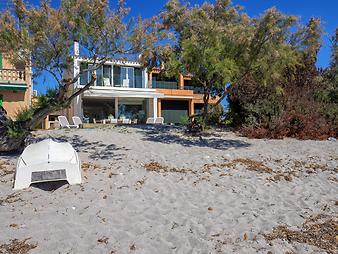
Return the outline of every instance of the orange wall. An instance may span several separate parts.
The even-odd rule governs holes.
[[[21,70],[25,69],[25,84],[27,85],[27,89],[24,91],[20,91],[0,90],[0,94],[3,95],[3,106],[7,113],[10,118],[15,119],[17,112],[29,107],[31,104],[32,85],[31,74],[31,67],[18,66],[14,67],[4,53],[2,59],[3,68],[6,69],[21,69]],[[23,83],[21,80],[21,82],[13,81],[8,81],[4,80],[0,83],[6,83],[10,84]]]
[[[15,119],[17,113],[22,110],[29,107],[30,103],[30,94],[28,90],[24,91],[16,91],[0,90],[0,94],[3,95],[3,107],[6,111],[9,117],[13,119]]]

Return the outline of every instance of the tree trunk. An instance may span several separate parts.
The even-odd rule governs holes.
[[[206,91],[204,91],[203,100],[204,105],[203,106],[202,123],[202,130],[204,130],[207,124],[208,109],[209,103],[210,94]]]
[[[17,135],[17,137],[11,137],[8,133],[8,127],[11,121],[7,116],[5,111],[2,107],[0,110],[0,152],[9,152],[16,151],[20,150],[24,148],[26,138],[29,136],[31,130],[35,128],[37,124],[41,122],[45,117],[51,113],[56,110],[56,107],[50,104],[45,107],[38,109],[34,112],[33,117],[29,120],[25,122],[11,122],[17,126],[20,131],[20,135]],[[90,86],[94,84],[96,77],[95,73],[91,73],[92,77],[91,81],[82,88],[76,91],[71,95],[67,98],[67,91],[70,87],[71,83],[63,85],[65,87],[61,87],[58,93],[55,98],[55,105],[61,105],[64,107],[70,104],[74,98],[90,88]]]

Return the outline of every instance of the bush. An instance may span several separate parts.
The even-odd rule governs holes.
[[[221,123],[224,116],[224,109],[222,105],[218,104],[208,116],[207,119],[207,123],[210,125],[217,125]]]
[[[275,138],[292,137],[302,139],[325,139],[331,136],[337,136],[338,132],[338,122],[337,83],[330,82],[325,77],[325,72],[315,72],[312,78],[306,77],[307,82],[303,83],[303,79],[300,72],[298,77],[283,85],[275,84],[271,84],[267,86],[262,86],[255,83],[248,78],[236,87],[231,88],[229,99],[230,110],[227,116],[227,121],[233,123],[243,135],[253,138]]]

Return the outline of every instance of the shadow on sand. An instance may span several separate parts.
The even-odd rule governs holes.
[[[226,150],[230,148],[243,148],[251,146],[249,143],[239,140],[224,138],[219,133],[205,134],[202,136],[197,136],[193,137],[183,133],[184,131],[183,127],[176,126],[156,125],[136,125],[130,127],[133,128],[138,129],[138,132],[144,135],[143,140],[168,144],[179,144],[186,147],[190,147],[194,146],[211,148],[221,150]]]
[[[88,157],[95,160],[102,159],[104,160],[109,159],[120,160],[124,159],[126,155],[124,152],[128,151],[129,149],[122,147],[118,147],[114,144],[106,144],[100,141],[89,141],[85,139],[80,135],[75,134],[71,136],[65,136],[49,137],[58,142],[69,142],[77,152],[81,152],[89,154]],[[33,141],[38,142],[48,137],[42,137]]]

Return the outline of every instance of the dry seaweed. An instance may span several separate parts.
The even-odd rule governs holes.
[[[237,164],[237,163],[241,164],[245,166],[247,170],[260,172],[261,173],[269,173],[269,174],[273,173],[273,170],[265,165],[261,162],[246,158],[239,158],[234,160],[231,162]]]
[[[203,171],[208,171],[212,168],[229,168],[234,169],[239,165],[243,165],[247,170],[254,171],[261,173],[269,173],[269,174],[273,173],[273,170],[265,165],[261,162],[257,161],[247,158],[238,158],[231,161],[228,161],[224,163],[218,164],[205,164],[203,167]]]
[[[153,161],[149,163],[146,163],[144,166],[144,167],[147,171],[151,171],[159,173],[165,173],[169,172],[180,173],[195,173],[194,171],[190,169],[170,167],[161,165],[160,163]]]
[[[289,229],[287,225],[280,225],[274,228],[272,233],[264,235],[265,239],[271,241],[277,239],[288,240],[286,241],[293,242],[304,243],[310,245],[315,246],[329,253],[337,253],[338,249],[338,242],[336,238],[338,234],[338,217],[330,217],[322,214],[320,215],[314,216],[305,221],[300,229],[301,230],[293,230]]]
[[[10,174],[14,174],[15,170],[14,171],[14,167],[10,167],[11,165],[8,161],[4,160],[0,160],[0,177],[3,177]]]
[[[98,165],[91,162],[83,162],[81,166],[81,167],[84,172],[87,172],[89,170],[95,170],[101,167],[98,166]]]
[[[100,244],[101,243],[107,244],[109,239],[108,237],[102,237],[97,240]]]
[[[295,168],[299,169],[300,170],[304,170],[308,173],[315,173],[319,171],[325,172],[326,171],[331,171],[337,173],[338,173],[338,169],[329,167],[327,164],[320,164],[312,162],[308,162],[299,160],[294,160],[293,163]]]
[[[294,174],[291,172],[279,172],[277,173],[271,177],[268,178],[268,180],[276,182],[279,181],[283,180],[288,181],[292,181],[293,179]]]
[[[5,203],[9,204],[19,201],[24,201],[19,197],[19,193],[14,193],[12,194],[11,194],[7,196],[4,198],[0,198],[0,205],[4,205]]]
[[[14,239],[10,241],[10,243],[0,245],[0,254],[23,254],[27,253],[31,250],[37,247],[37,244],[33,244],[27,243],[27,239],[28,240],[31,238],[27,238],[23,240]]]

